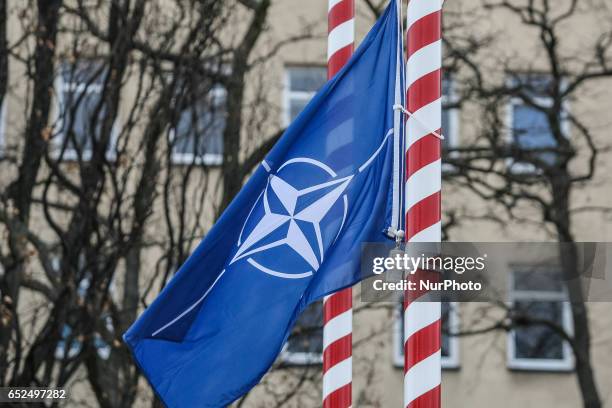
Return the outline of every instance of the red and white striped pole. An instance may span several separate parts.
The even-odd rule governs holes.
[[[352,289],[348,288],[326,297],[324,301],[323,354],[323,408],[346,408],[352,406]],[[328,79],[334,76],[346,63],[354,51],[354,0],[328,0]]]
[[[410,114],[406,124],[407,139],[406,146],[406,242],[441,242],[441,142],[439,136],[441,132],[441,34],[442,0],[409,0],[407,15],[407,64],[406,68],[407,108]],[[404,376],[404,406],[410,408],[439,408],[441,404],[441,307],[439,302],[427,302],[427,293],[406,292],[404,302],[404,351],[405,355]],[[415,279],[430,279],[426,271],[418,271]]]

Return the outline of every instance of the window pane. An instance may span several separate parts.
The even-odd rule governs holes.
[[[552,134],[545,114],[531,107],[523,105],[514,105],[513,110],[513,134],[515,143],[524,150],[543,148],[554,148],[557,144]],[[538,154],[541,159],[550,164],[554,163],[555,157],[555,152],[547,152]]]
[[[451,147],[451,143],[450,136],[454,129],[451,129],[451,115],[456,108],[446,108],[445,106],[449,104],[454,102],[452,96],[452,82],[451,75],[447,72],[443,75],[442,82],[442,134],[444,138],[441,143],[442,145],[442,149],[447,149]]]
[[[443,109],[442,112],[442,136],[443,134],[444,138],[442,141],[442,149],[447,149],[452,146],[450,146],[450,110],[448,109]]]
[[[327,69],[323,67],[293,67],[288,69],[289,75],[289,83],[290,91],[308,92],[313,93],[317,91],[327,80]]]
[[[66,103],[63,107],[63,132],[68,138],[68,149],[74,149],[76,143],[80,150],[91,150],[93,134],[98,135],[104,115],[104,110],[103,106],[98,112],[100,101],[100,95],[97,93],[89,93],[67,92],[63,94]],[[92,127],[96,129],[92,133]]]
[[[451,93],[451,87],[452,83],[451,82],[450,75],[446,74],[444,74],[442,80],[442,87],[441,91],[443,97],[450,97]]]
[[[310,305],[298,318],[291,335],[287,343],[287,352],[293,352],[322,354],[322,349],[323,334],[322,325],[323,320],[322,307],[322,302],[317,302]]]
[[[450,357],[450,339],[451,338],[449,334],[451,329],[450,324],[450,318],[449,316],[452,308],[450,302],[442,302],[441,307],[442,324],[441,331],[442,329],[441,346],[441,357]]]
[[[69,325],[65,324],[62,328],[60,340],[57,343],[55,351],[55,358],[60,359],[74,358],[80,351],[82,346],[80,341],[72,334],[72,330]]]
[[[67,149],[72,150],[77,147],[83,152],[91,149],[93,137],[97,137],[106,110],[104,106],[100,106],[101,100],[101,89],[104,79],[104,70],[98,62],[82,61],[75,64],[64,63],[61,68],[62,86],[60,90],[60,111],[62,127],[61,132],[64,138],[68,137]]]
[[[99,92],[104,80],[105,69],[99,61],[91,60],[92,61],[82,60],[74,64],[72,64],[65,62],[60,66],[64,89],[69,89],[81,91],[81,92],[85,90],[90,91]]]
[[[515,358],[534,359],[553,359],[560,360],[564,358],[563,347],[563,339],[550,328],[544,325],[530,325],[521,327],[515,329]],[[518,313],[534,319],[540,319],[552,322],[562,326],[562,302],[527,301],[514,302]]]
[[[536,291],[559,292],[563,292],[563,286],[561,273],[556,271],[544,270],[536,267],[530,268],[527,267],[523,270],[518,270],[513,273],[514,277],[514,289],[521,291]]]
[[[175,130],[173,145],[173,150],[175,153],[188,154],[195,154],[196,156],[201,157],[206,154],[214,154],[221,155],[223,152],[223,133],[226,123],[225,100],[225,94],[214,89],[199,101],[181,112]]]
[[[553,83],[551,76],[547,74],[536,74],[533,73],[529,74],[523,74],[510,78],[510,85],[514,87],[520,87],[522,92],[531,97],[546,97],[551,95]]]
[[[290,121],[293,121],[305,107],[308,104],[309,100],[294,98],[290,101],[289,115],[290,113]]]

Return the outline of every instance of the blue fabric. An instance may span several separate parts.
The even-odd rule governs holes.
[[[355,283],[362,278],[359,268],[361,243],[385,240],[391,195],[393,162],[393,108],[399,33],[395,3],[390,5],[346,66],[322,88],[292,124],[204,239],[158,297],[125,334],[124,338],[143,372],[159,397],[170,407],[221,407],[237,399],[255,386],[277,357],[297,317],[309,304],[325,295]]]

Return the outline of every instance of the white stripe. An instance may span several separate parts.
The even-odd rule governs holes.
[[[408,58],[406,68],[406,87],[409,88],[417,80],[425,75],[426,75],[441,68],[442,41],[438,40],[418,50]]]
[[[332,10],[332,8],[338,4],[339,3],[343,1],[341,0],[329,0],[328,5],[328,12]]]
[[[406,401],[405,405],[439,385],[441,382],[441,353],[439,349],[438,351],[409,369],[404,378],[404,401]]]
[[[407,130],[407,149],[423,137],[441,128],[441,99],[438,99],[433,102],[423,107],[411,115],[406,122]]]
[[[410,0],[408,3],[407,20],[408,28],[410,28],[415,22],[424,17],[436,11],[441,10],[442,6],[442,0]]]
[[[184,311],[172,320],[154,332],[152,334],[152,338],[179,320],[187,314],[192,310],[200,303],[204,300],[209,293],[214,287],[218,281],[225,273],[225,268],[218,276],[212,284],[201,297]]]
[[[441,315],[441,308],[439,302],[427,302],[420,299],[409,304],[404,313],[404,342],[417,332],[440,319]],[[426,293],[423,297],[426,297]]]
[[[347,359],[342,361],[328,370],[323,377],[323,399],[325,399],[329,394],[347,384],[351,383],[352,365],[352,356]]]
[[[328,322],[324,324],[323,343],[323,350],[324,350],[333,343],[338,340],[348,335],[352,332],[352,309],[350,309],[335,317]]]
[[[354,19],[350,19],[334,28],[328,35],[328,52],[327,56],[328,60],[339,50],[353,43],[354,41]]]
[[[265,267],[257,262],[251,258],[248,258],[247,261],[250,264],[261,271],[270,275],[287,279],[300,279],[308,277],[312,275],[312,270],[304,273],[294,274],[286,273],[275,271]],[[260,249],[264,247],[260,247]]]
[[[418,233],[409,239],[408,238],[408,242],[423,242],[427,243],[432,242],[439,242],[441,238],[441,223],[439,220],[438,222],[422,230]]]
[[[406,211],[410,210],[415,204],[435,193],[441,191],[441,160],[439,159],[420,169],[409,177],[406,182],[405,194],[406,206]]]

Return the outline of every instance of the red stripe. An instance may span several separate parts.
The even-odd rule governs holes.
[[[346,360],[352,356],[352,334],[348,334],[332,343],[324,350],[323,361],[324,361],[323,368],[323,373],[326,373],[329,369],[342,361]]]
[[[335,317],[351,309],[352,307],[352,288],[347,288],[330,296],[324,303],[324,322],[326,323]]]
[[[340,408],[349,407],[352,405],[351,400],[351,383],[345,385],[331,393],[324,399],[323,404],[323,408]]]
[[[438,69],[421,77],[412,84],[408,90],[407,95],[407,101],[408,111],[412,113],[416,112],[423,107],[435,101],[441,97],[441,69]]]
[[[352,353],[352,333],[330,344],[324,351],[323,376],[333,366],[351,357]],[[352,308],[352,288],[347,288],[328,297],[324,302],[324,326],[328,321]],[[340,25],[354,18],[355,12],[354,0],[342,0],[331,9],[328,14],[328,33]],[[349,383],[330,393],[323,401],[323,408],[347,408],[351,406],[352,382]],[[354,42],[338,50],[328,58],[328,79],[330,79],[341,70],[350,58],[354,50]]]
[[[341,24],[349,20],[354,18],[354,0],[343,0],[337,4],[329,11],[328,16],[328,33]]]
[[[437,192],[415,204],[408,212],[406,218],[407,229],[406,234],[407,239],[409,239],[421,231],[437,222],[441,219],[440,208],[440,200],[441,196],[440,192]]]
[[[439,320],[413,334],[405,343],[405,371],[416,364],[439,350],[441,343],[441,322]],[[406,214],[406,239],[408,240],[423,230],[439,221],[441,216],[440,201],[442,193],[438,191],[415,204]],[[408,57],[441,38],[441,25],[442,11],[436,11],[420,19],[407,29],[407,53]],[[415,112],[440,98],[441,94],[441,70],[437,70],[416,80],[407,91],[407,109],[411,112]],[[440,140],[430,134],[420,139],[409,148],[406,154],[406,176],[410,177],[417,171],[440,157]],[[440,385],[418,397],[407,405],[407,408],[440,408]],[[435,272],[419,270],[410,280],[435,279],[440,279]],[[406,291],[404,301],[404,308],[425,292],[411,293]]]
[[[441,346],[440,334],[441,326],[440,320],[437,321],[427,326],[415,333],[406,340],[405,349],[404,370],[406,372],[415,365],[440,350]]]
[[[425,16],[414,23],[407,31],[407,48],[408,56],[410,56],[422,48],[440,39],[441,37],[441,18],[442,14],[441,10]]]
[[[346,63],[350,58],[353,53],[354,49],[354,43],[341,48],[337,51],[329,58],[328,63],[328,79],[331,79]]]
[[[433,282],[440,282],[440,273],[438,272],[419,269],[413,274],[409,275],[408,280],[413,282],[417,282],[417,289],[413,291],[406,291],[404,298],[404,311],[408,306],[408,305],[428,292],[428,290],[420,289],[420,285],[418,282],[422,281]]]
[[[439,408],[441,405],[441,387],[440,385],[430,390],[418,397],[409,404],[406,408]]]
[[[428,135],[423,137],[410,146],[406,154],[406,177],[409,178],[417,171],[429,164],[441,158],[441,142],[437,137],[432,134]],[[440,134],[441,130],[438,130],[437,133]]]

